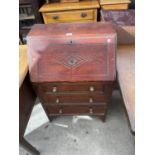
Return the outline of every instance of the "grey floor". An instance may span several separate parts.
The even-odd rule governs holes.
[[[123,104],[120,95],[119,91],[114,91],[111,102],[109,105],[105,124],[99,119],[95,117],[85,116],[72,116],[58,117],[51,122],[49,122],[40,104],[34,107],[31,118],[28,125],[25,136],[26,140],[38,149],[41,153],[41,155],[134,155],[134,137],[131,133],[128,124],[126,116],[123,108]],[[20,147],[20,155],[30,155],[30,153],[27,153],[24,149]]]

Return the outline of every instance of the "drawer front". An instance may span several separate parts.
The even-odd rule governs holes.
[[[75,94],[69,93],[67,94],[60,95],[58,94],[53,95],[49,94],[45,94],[42,96],[40,96],[41,100],[48,105],[53,104],[75,104],[77,103],[88,104],[105,103],[107,101],[107,97],[103,94],[102,93],[100,94],[91,95],[87,94],[81,94],[83,93]]]
[[[61,3],[70,3],[75,2],[79,2],[79,0],[60,0]]]
[[[92,115],[99,114],[104,114],[106,110],[106,107],[104,106],[55,106],[51,107],[49,106],[47,107],[46,105],[46,108],[48,112],[49,115],[53,115],[66,114],[66,115],[69,114],[88,114]]]
[[[62,12],[50,13],[43,13],[43,16],[45,24],[51,23],[62,22],[66,22],[81,21],[90,21],[88,20],[92,21],[96,19],[96,10],[81,10],[77,11],[66,11]]]
[[[82,83],[82,82],[80,83],[47,83],[39,84],[39,87],[38,88],[41,93],[50,94],[69,92],[75,93],[79,91],[82,92],[92,93],[102,91],[100,92],[104,92],[106,91],[106,87],[110,86],[108,85],[103,84],[103,82],[86,82]]]
[[[110,5],[102,5],[101,8],[105,10],[124,10],[128,9],[128,5],[130,4],[110,4],[112,5],[108,4]]]

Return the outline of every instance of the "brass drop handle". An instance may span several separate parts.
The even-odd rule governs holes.
[[[91,98],[89,98],[89,103],[93,103],[93,99]]]
[[[59,109],[59,113],[62,114],[62,109]]]
[[[57,92],[57,87],[53,87],[52,91],[53,93]]]
[[[54,20],[60,19],[58,18],[60,17],[56,15],[52,17]]]
[[[59,103],[59,98],[57,98],[56,101],[56,103]]]
[[[94,90],[95,90],[93,86],[90,86],[89,90],[92,92],[94,92]]]
[[[87,13],[83,13],[85,12],[81,13],[81,17],[83,18],[87,16]]]
[[[89,110],[90,115],[91,114],[93,113],[93,109],[91,107]]]

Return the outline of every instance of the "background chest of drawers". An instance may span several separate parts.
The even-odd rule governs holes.
[[[104,119],[105,117],[107,106],[111,96],[113,86],[113,82],[116,76],[115,65],[116,39],[116,34],[112,27],[112,24],[108,22],[101,23],[93,23],[75,23],[53,24],[42,24],[34,26],[30,32],[28,36],[29,71],[32,84],[46,111],[50,120],[51,120],[53,116],[64,115],[72,115],[76,114],[85,115],[93,115],[100,116]]]
[[[47,3],[42,6],[39,11],[42,13],[43,19],[45,24],[52,23],[56,23],[73,22],[90,22],[97,21],[97,8],[99,8],[99,2],[96,0],[83,0],[79,2],[65,3]]]

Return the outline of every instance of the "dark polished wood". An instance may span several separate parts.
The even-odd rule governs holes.
[[[100,105],[101,106],[91,105],[88,106],[84,105],[86,106],[80,105],[82,106],[77,105],[79,106],[54,106],[50,107],[52,106],[47,106],[47,110],[49,113],[49,115],[63,115],[67,114],[68,115],[73,114],[71,115],[78,114],[82,114],[97,115],[95,114],[99,115],[99,114],[103,115],[103,113],[105,113],[106,108],[103,104],[102,106]]]
[[[30,144],[24,139],[24,135],[29,119],[33,108],[35,103],[36,97],[36,95],[32,88],[32,86],[30,82],[29,83],[29,79],[28,76],[27,76],[21,86],[19,92],[19,139],[20,145],[26,149],[26,150],[35,155],[39,155],[39,152]]]
[[[36,92],[40,99],[43,104],[43,106],[47,113],[49,118],[55,115],[71,115],[75,114],[100,115],[104,115],[105,118],[107,104],[111,96],[113,87],[113,82],[116,76],[115,56],[116,50],[116,33],[112,26],[110,22],[105,23],[99,22],[101,23],[78,23],[52,24],[44,25],[40,24],[33,27],[28,36],[28,48],[29,70],[31,81]]]
[[[29,66],[30,77],[32,82],[55,82],[59,81],[63,82],[68,81],[72,82],[83,81],[113,81],[116,75],[115,68],[115,61],[116,39],[116,34],[112,27],[112,24],[108,22],[104,23],[100,22],[101,23],[78,23],[72,24],[68,23],[60,24],[49,24],[45,25],[41,24],[37,24],[33,27],[28,36]]]
[[[40,152],[37,150],[30,144],[22,137],[21,136],[19,141],[21,146],[28,151],[32,153],[30,154],[36,155],[40,155]]]
[[[108,83],[109,82],[77,82],[79,83],[75,82],[65,82],[61,83],[61,86],[59,82],[55,82],[53,83],[37,83],[33,84],[33,87],[38,87],[38,94],[40,90],[40,92],[44,92],[48,93],[49,92],[53,93],[57,92],[60,93],[66,91],[70,91],[74,92],[79,91],[91,92],[94,91],[92,92],[101,91],[106,91],[108,88],[103,84],[107,83],[106,84],[110,84],[111,82]]]
[[[103,115],[103,121],[105,118],[107,104],[109,101],[112,93],[113,87],[113,82],[77,82],[53,83],[34,83],[33,81],[33,87],[36,92],[38,95],[49,118],[50,120],[54,119],[52,117],[56,115],[56,116],[63,115],[76,115],[74,114],[81,115],[91,115],[95,116],[100,115],[98,116]]]

